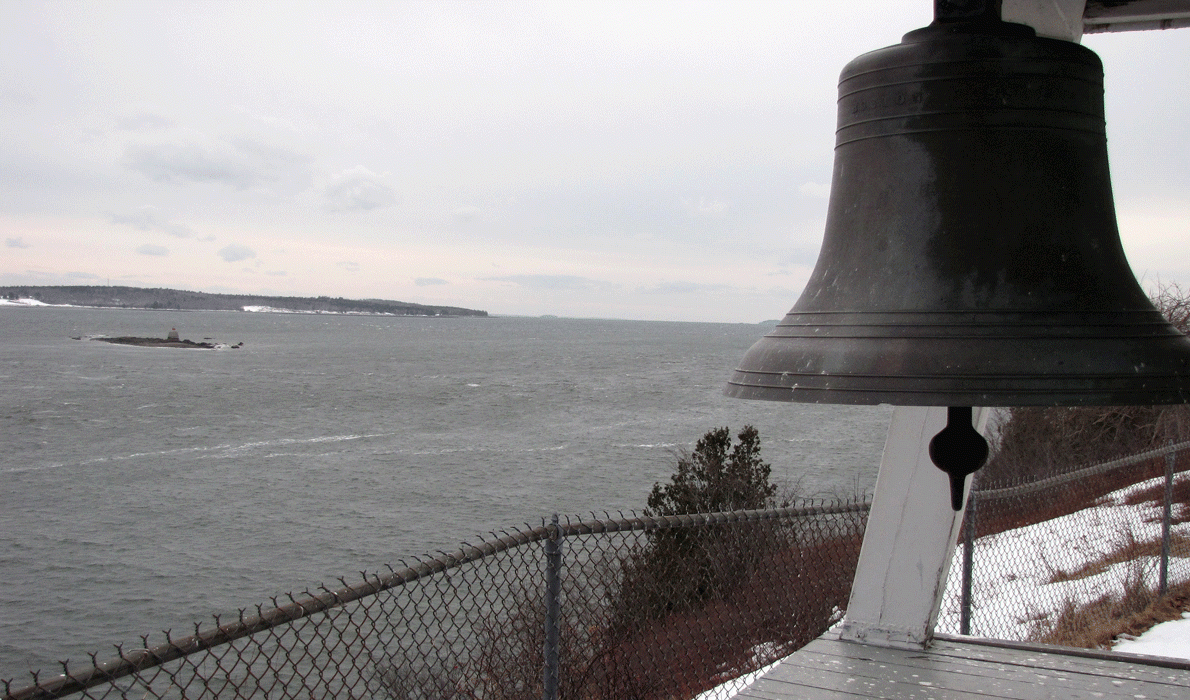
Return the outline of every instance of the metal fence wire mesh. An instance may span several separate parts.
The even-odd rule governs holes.
[[[1190,473],[1190,443],[1181,443],[1029,483],[974,483],[936,631],[1002,639],[1044,642],[1072,646],[1094,646],[1093,632],[1143,609],[1169,586],[1190,581]]]
[[[492,539],[328,588],[310,591],[195,628],[193,636],[149,640],[112,658],[35,674],[27,681],[3,680],[3,700],[43,698],[335,698],[532,700],[557,697],[571,700],[690,698],[772,663],[815,638],[843,613],[857,561],[869,503],[824,501],[780,509],[663,517],[570,518],[493,535]],[[975,483],[936,631],[1084,646],[1083,632],[1141,608],[1166,588],[1190,581],[1190,443],[1183,443],[1030,483]]]
[[[456,552],[419,560],[335,589],[322,588],[195,629],[195,634],[121,650],[117,659],[64,668],[61,675],[35,674],[31,686],[4,680],[4,700],[68,697],[99,698],[234,698],[539,699],[553,692],[565,699],[688,698],[769,664],[814,639],[842,614],[857,561],[868,503],[826,502],[779,509],[685,516],[572,519],[509,532]]]

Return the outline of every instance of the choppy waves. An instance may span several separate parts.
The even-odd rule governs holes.
[[[764,330],[750,326],[493,318],[480,325],[429,319],[286,314],[42,309],[37,314],[9,313],[0,357],[0,581],[0,678],[21,675],[27,668],[136,640],[137,635],[262,602],[270,596],[458,543],[480,533],[558,513],[630,511],[644,506],[652,485],[673,473],[674,452],[688,448],[711,427],[756,425],[776,479],[799,480],[810,494],[871,482],[883,443],[885,410],[732,401],[721,396],[718,378]],[[131,335],[158,335],[172,327],[195,335],[244,339],[245,348],[234,353],[124,353],[68,339],[100,327]]]
[[[240,457],[246,453],[292,445],[318,445],[384,437],[385,434],[331,435],[306,438],[282,438],[233,444],[204,445],[200,446],[95,457],[67,463],[54,463],[30,466],[16,466],[0,468],[0,473],[17,473],[47,469],[57,469],[75,467],[84,467],[137,460],[153,460],[168,459],[189,456],[199,456],[210,459],[220,459]]]

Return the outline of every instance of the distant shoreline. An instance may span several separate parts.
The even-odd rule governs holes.
[[[253,295],[216,294],[161,288],[114,287],[108,286],[2,286],[0,290],[0,306],[40,307],[47,306],[186,311],[232,311],[252,313],[330,314],[411,317],[488,317],[487,311],[447,306],[425,305],[398,301],[375,299],[356,300],[326,297],[280,297]]]

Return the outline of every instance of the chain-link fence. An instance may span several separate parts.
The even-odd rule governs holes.
[[[814,639],[842,614],[857,560],[868,503],[824,502],[780,509],[686,516],[571,519],[507,533],[452,553],[419,560],[334,590],[323,588],[196,629],[193,635],[121,650],[116,659],[60,669],[61,675],[34,674],[30,685],[4,680],[4,700],[44,698],[337,698],[533,700],[559,696],[566,699],[689,698],[768,664]]]
[[[121,649],[116,658],[34,674],[25,683],[5,679],[3,700],[46,698],[235,698],[534,699],[692,698],[775,661],[815,638],[840,617],[849,594],[869,503],[823,502],[771,510],[661,517],[575,518],[507,532],[447,554],[419,559],[332,590],[325,587],[196,627],[193,635]],[[1009,639],[1079,644],[1078,633],[1145,605],[1165,587],[1190,582],[1190,443],[1183,443],[1031,483],[975,485],[936,631]]]
[[[1144,608],[1168,587],[1190,581],[1190,473],[1190,445],[1189,441],[1030,483],[1003,484],[975,482],[936,631],[1012,640],[1031,640],[1074,646],[1094,646],[1099,630]]]

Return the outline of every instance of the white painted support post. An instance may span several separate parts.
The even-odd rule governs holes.
[[[951,508],[948,476],[932,463],[927,452],[930,440],[947,425],[946,407],[897,407],[893,414],[841,636],[845,639],[883,646],[921,648],[931,640],[963,516]],[[975,408],[973,418],[975,428],[983,432],[989,409]],[[969,477],[964,493],[964,506],[970,487]]]

